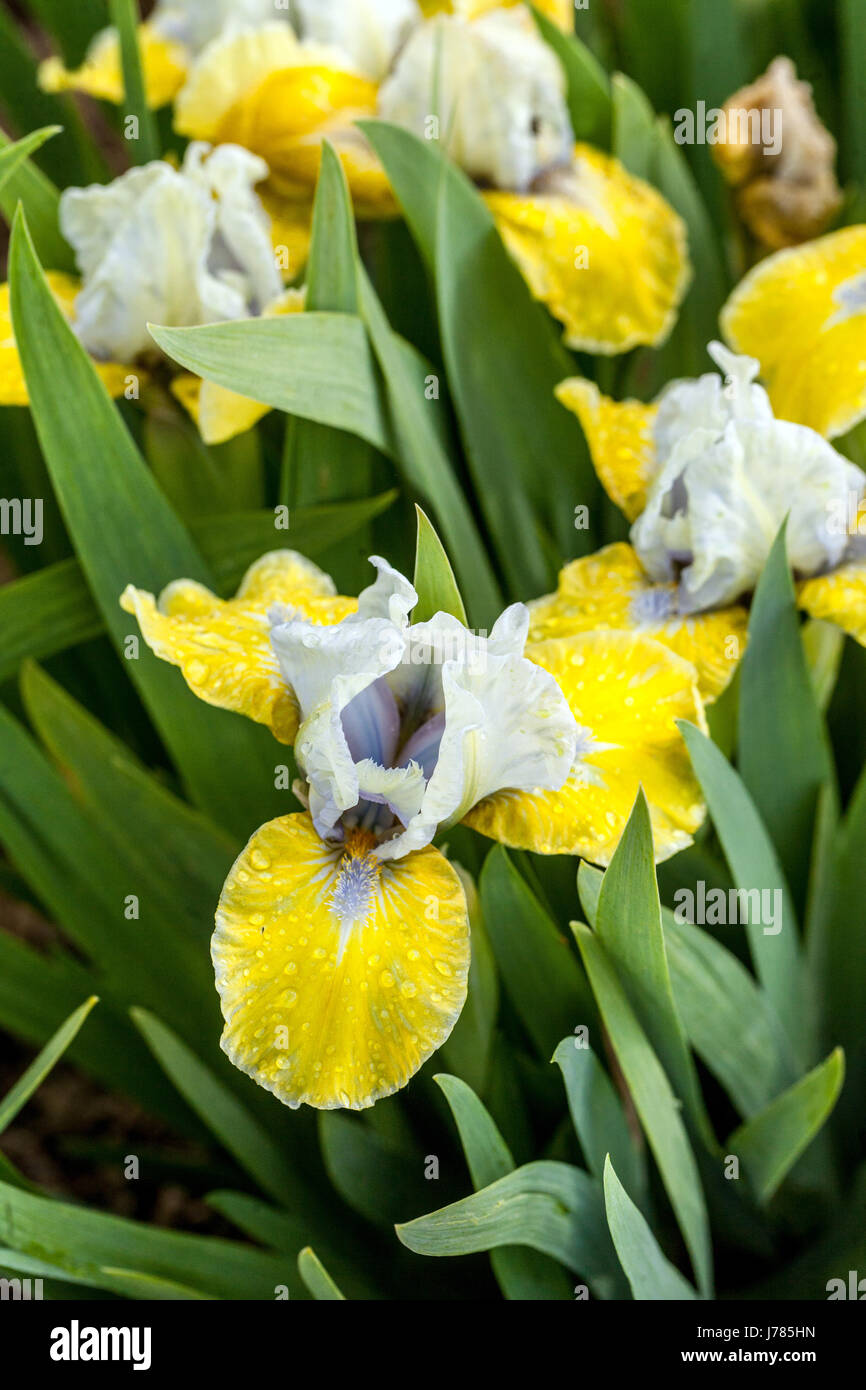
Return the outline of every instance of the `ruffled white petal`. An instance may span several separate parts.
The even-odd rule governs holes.
[[[542,41],[527,10],[497,10],[472,21],[449,15],[438,16],[414,31],[379,93],[380,116],[427,136],[431,116],[438,118],[440,145],[471,177],[501,190],[524,191],[542,172],[568,160],[574,139],[567,108],[564,71],[550,48]]]
[[[787,550],[793,570],[803,578],[840,564],[848,539],[833,522],[849,495],[861,496],[866,481],[862,472],[813,431],[789,422],[730,421],[721,437],[702,429],[682,440],[651,489],[646,510],[632,528],[632,542],[652,579],[670,580],[680,565],[680,609],[692,613],[729,603],[755,588],[776,535],[787,515]]]
[[[379,82],[390,69],[396,55],[423,16],[415,0],[295,0],[293,11],[298,32],[303,39],[311,39],[345,53],[354,68],[372,80]]]
[[[189,147],[181,171],[160,160],[133,170],[108,185],[68,189],[60,200],[61,231],[75,251],[83,283],[75,305],[75,329],[84,346],[99,360],[129,361],[155,349],[147,328],[148,321],[181,327],[257,314],[281,293],[281,281],[270,244],[268,219],[253,189],[267,174],[265,163],[236,146],[223,146],[208,155],[208,147],[196,144]]]
[[[383,860],[394,860],[429,844],[440,827],[460,820],[478,801],[500,789],[559,789],[573,768],[578,729],[555,678],[523,656],[529,625],[529,611],[521,604],[506,610],[488,636],[474,634],[443,612],[423,624],[410,625],[409,616],[418,599],[412,584],[378,557],[376,581],[361,594],[357,611],[333,627],[316,626],[273,609],[271,639],[283,676],[297,698],[302,720],[294,748],[306,780],[309,808],[316,830],[325,840],[339,840],[347,828],[359,826],[376,834],[375,856]]]

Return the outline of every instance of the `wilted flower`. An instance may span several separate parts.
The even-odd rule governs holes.
[[[179,666],[192,690],[207,702],[249,715],[294,746],[306,811],[282,817],[257,830],[227,878],[217,914],[213,955],[226,1024],[222,1044],[234,1063],[289,1105],[362,1108],[399,1088],[447,1037],[465,1001],[469,945],[466,904],[458,876],[431,840],[460,820],[511,846],[609,861],[641,783],[649,800],[658,858],[686,845],[703,812],[676,718],[703,720],[692,668],[657,643],[633,634],[588,635],[525,648],[530,615],[522,604],[506,609],[488,635],[475,635],[446,613],[412,625],[417,594],[404,577],[376,558],[377,580],[354,601],[337,597],[327,576],[299,556],[283,550],[264,557],[251,568],[235,600],[222,601],[191,580],[173,583],[159,599],[130,587],[122,599],[157,655]]]
[[[695,662],[705,698],[713,698],[725,685],[740,653],[746,626],[746,610],[736,602],[751,595],[779,530],[786,519],[789,562],[800,579],[837,572],[857,555],[857,543],[840,522],[850,498],[861,499],[866,483],[863,473],[812,430],[774,417],[767,393],[754,382],[760,364],[714,343],[709,352],[726,374],[726,383],[716,374],[670,384],[653,405],[606,400],[592,383],[576,378],[559,387],[559,398],[581,418],[596,469],[608,493],[632,521],[631,546],[617,545],[571,565],[562,574],[559,592],[533,606],[533,636],[564,633],[602,622],[649,632]],[[808,586],[801,594],[801,603],[808,608]]]
[[[270,222],[254,188],[268,173],[265,163],[238,146],[224,145],[214,150],[196,142],[188,147],[181,170],[161,160],[131,170],[109,184],[67,189],[60,200],[60,230],[75,252],[81,276],[80,285],[66,277],[49,277],[66,308],[78,338],[101,368],[109,388],[119,395],[129,374],[153,365],[159,354],[147,327],[149,322],[181,327],[292,311],[301,307],[297,292],[284,293],[271,239]],[[266,413],[267,407],[186,375],[173,381],[175,393],[197,418],[206,441],[216,443],[248,428]],[[13,344],[7,382],[20,393],[20,370]]]
[[[777,57],[757,81],[734,94],[724,105],[726,140],[713,146],[714,155],[729,183],[736,188],[736,205],[745,225],[762,244],[774,249],[803,242],[823,232],[842,205],[842,195],[835,176],[836,142],[819,120],[814,106],[810,84],[798,80],[795,66],[787,57]],[[763,129],[762,115],[769,112],[776,126],[777,143],[771,149],[755,134]]]

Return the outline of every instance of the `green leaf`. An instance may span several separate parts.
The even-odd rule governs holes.
[[[337,1111],[319,1113],[319,1130],[325,1166],[332,1183],[343,1198],[356,1212],[375,1225],[388,1227],[411,1211],[419,1209],[429,1188],[423,1176],[423,1165],[419,1157],[402,1143],[377,1132],[366,1119]]]
[[[805,903],[811,843],[819,789],[833,773],[828,744],[800,637],[800,623],[786,551],[786,526],[781,527],[757,587],[750,612],[747,647],[741,663],[738,740],[739,773],[772,840],[796,904]]]
[[[140,765],[125,746],[37,666],[27,665],[23,672],[22,695],[30,720],[66,776],[75,797],[83,801],[129,875],[127,890],[138,894],[144,905],[146,922],[155,908],[160,909],[169,932],[184,930],[205,949],[213,929],[213,915],[223,882],[241,846],[169,791]]]
[[[345,1297],[309,1245],[298,1254],[298,1272],[305,1286],[316,1301],[345,1301]]]
[[[822,1127],[833,1109],[841,1089],[844,1076],[844,1054],[838,1047],[829,1057],[733,1133],[727,1142],[727,1151],[739,1155],[761,1203],[768,1203],[794,1164]]]
[[[466,626],[467,618],[462,599],[451,566],[444,548],[428,518],[421,508],[416,506],[417,526],[417,541],[414,580],[414,586],[419,596],[419,602],[413,614],[413,622],[427,622],[438,612],[448,613]]]
[[[133,148],[136,162],[140,164],[159,158],[161,153],[159,137],[155,119],[147,103],[138,34],[139,17],[137,0],[108,0],[111,21],[119,36],[124,87],[124,120],[134,116],[138,123],[138,139],[127,139]]]
[[[463,884],[469,908],[471,942],[467,1000],[451,1034],[440,1050],[440,1055],[445,1064],[481,1095],[485,1095],[490,1081],[496,1025],[499,1005],[499,985],[495,962],[480,908],[480,902],[474,882],[459,864],[454,864]]]
[[[792,1051],[772,1004],[736,956],[698,926],[680,922],[672,910],[662,908],[662,925],[675,1002],[689,1041],[710,1071],[716,1076],[742,1114],[748,1116],[764,1106],[795,1078]],[[590,925],[595,927],[603,875],[600,870],[582,862],[578,876],[579,894]]]
[[[841,45],[843,109],[846,117],[846,132],[845,149],[849,175],[862,187],[866,186],[866,134],[860,114],[866,102],[866,68],[862,58],[866,50],[866,12],[859,0],[839,0],[837,8]]]
[[[672,1300],[692,1300],[698,1297],[693,1288],[663,1254],[647,1221],[620,1181],[608,1155],[604,1170],[604,1188],[607,1218],[616,1251],[630,1284],[633,1296],[637,1300],[657,1301]]]
[[[338,1227],[335,1222],[333,1204],[322,1220],[312,1219],[307,1211],[297,1213],[278,1210],[257,1198],[241,1192],[219,1190],[208,1194],[206,1203],[252,1239],[263,1245],[294,1256],[299,1249],[313,1240],[349,1297],[355,1299],[380,1299],[383,1294],[368,1277],[369,1247],[357,1239],[355,1233],[347,1234],[345,1213],[341,1212]],[[291,1297],[303,1296],[303,1286],[295,1279],[289,1282]],[[338,1229],[340,1249],[336,1250],[327,1238]],[[343,1252],[348,1248],[350,1260]]]
[[[470,596],[471,613],[478,623],[491,623],[501,610],[501,597],[475,519],[455,475],[450,432],[447,422],[447,404],[440,390],[431,395],[427,384],[440,381],[437,372],[415,349],[392,331],[368,276],[361,278],[362,311],[384,381],[400,461],[408,484],[424,499],[428,500],[454,559],[464,591]]]
[[[84,571],[117,649],[123,654],[131,623],[118,604],[127,582],[156,590],[180,576],[212,582],[208,569],[189,536],[160,493],[87,356],[48,290],[23,219],[17,219],[10,252],[13,321],[37,430],[55,490]],[[195,800],[226,826],[245,836],[280,806],[273,782],[273,747],[269,732],[203,704],[188,692],[178,672],[153,656],[143,645],[140,657],[125,664]]]
[[[497,845],[488,855],[480,879],[480,891],[485,924],[505,987],[542,1060],[548,1061],[559,1041],[579,1025],[592,1023],[596,1016],[589,990],[572,950],[513,865],[505,849]]]
[[[496,547],[498,561],[517,597],[524,598],[550,587],[551,575],[545,538],[538,528],[538,518],[561,547],[592,546],[591,533],[574,531],[574,505],[593,503],[599,491],[578,422],[554,397],[554,387],[573,371],[573,360],[560,342],[560,328],[533,298],[519,270],[506,252],[487,206],[466,177],[428,142],[388,123],[363,121],[361,125],[383,163],[422,256],[435,277],[440,327],[446,369],[478,500]]]
[[[96,996],[91,996],[69,1016],[11,1089],[0,1101],[0,1135],[8,1127],[68,1048],[94,1006],[98,1001]]]
[[[742,1115],[748,1117],[756,1113],[793,1080],[795,1073],[790,1047],[777,1016],[766,995],[734,955],[697,926],[678,923],[671,912],[663,912],[666,945],[676,1003],[689,1039],[707,1068],[724,1087]]]
[[[471,1196],[396,1228],[400,1241],[416,1253],[439,1257],[469,1254],[522,1244],[549,1256],[588,1280],[598,1296],[609,1297],[617,1287],[614,1254],[606,1227],[600,1188],[585,1172],[563,1163],[544,1161],[524,1165]]]
[[[275,515],[269,510],[204,518],[191,524],[191,531],[214,578],[215,590],[223,596],[233,594],[249,565],[286,536],[292,548],[313,559],[356,534],[358,530],[389,507],[398,495],[393,491],[361,501],[291,509],[288,535],[275,531]],[[25,657],[43,658],[91,640],[105,630],[103,620],[77,560],[66,560],[0,587],[0,626],[4,638],[0,661],[0,683],[14,675]]]
[[[774,906],[781,905],[781,913],[774,913],[778,925],[769,929],[751,920],[745,925],[756,972],[780,1019],[795,1058],[800,1059],[808,1049],[806,995],[806,986],[797,933],[796,916],[784,875],[772,843],[748,790],[722,754],[700,730],[685,721],[678,724],[688,747],[692,763],[737,888],[782,895],[772,899]],[[749,908],[749,919],[755,915]]]
[[[604,69],[584,43],[575,36],[565,34],[533,4],[532,9],[534,19],[544,39],[557,55],[566,75],[568,105],[572,126],[576,139],[606,149],[610,147],[612,109],[610,84]]]
[[[654,165],[655,143],[655,116],[652,106],[641,88],[629,77],[621,73],[614,73],[612,80],[613,121],[612,134],[612,149],[615,156],[632,175],[651,182]]]
[[[439,1075],[433,1078],[443,1091],[457,1126],[473,1185],[478,1191],[514,1170],[514,1160],[493,1119],[470,1087],[455,1076]],[[517,1247],[491,1250],[491,1264],[503,1295],[512,1300],[563,1300],[571,1297],[571,1291],[562,1273],[546,1256],[526,1248]]]
[[[75,801],[65,783],[19,724],[0,706],[0,837],[11,859],[35,891],[50,917],[61,925],[75,945],[105,974],[115,996],[169,1010],[171,1022],[193,1041],[208,1037],[219,1023],[209,963],[204,951],[156,911],[151,912],[146,887],[141,896],[142,921],[128,916],[125,910],[130,889],[130,863],[117,847],[108,855],[106,839],[88,811]]]
[[[714,1136],[702,1102],[699,1084],[675,1002],[666,954],[654,860],[653,837],[648,805],[642,789],[638,794],[630,818],[603,879],[599,895],[596,930],[655,1053],[660,1060],[694,1130],[712,1148]]]
[[[56,952],[46,955],[0,930],[0,1028],[36,1048],[46,1044],[81,999],[103,986],[96,973],[69,957]],[[80,1032],[69,1046],[68,1059],[109,1090],[132,1097],[149,1113],[169,1123],[179,1133],[202,1137],[197,1121],[176,1093],[164,1085],[164,1079],[123,1011],[114,1005],[103,990],[101,1007],[91,1018],[88,1028]]]
[[[20,158],[23,145],[48,131],[58,127],[45,127],[15,144],[0,130],[0,156],[4,161],[0,183],[0,210],[8,224],[12,224],[19,203],[24,209],[41,261],[52,269],[72,272],[75,268],[73,252],[60,233],[59,222],[59,192],[47,177],[28,157]],[[43,143],[41,139],[33,148],[39,148]]]
[[[150,327],[152,338],[171,358],[198,375],[302,419],[311,420],[356,434],[390,457],[398,456],[365,326],[356,316],[343,313],[306,312],[297,314],[186,328]]]
[[[330,143],[324,140],[313,211],[312,232],[306,275],[306,311],[359,313],[359,262],[354,218],[343,169]],[[287,423],[280,497],[285,501],[322,501],[335,497],[363,496],[371,491],[376,452],[367,441],[309,420],[293,419]]]
[[[264,1191],[283,1204],[303,1208],[310,1200],[310,1193],[274,1140],[245,1107],[177,1036],[154,1015],[136,1007],[130,1014],[157,1060],[185,1100],[237,1161],[255,1180]]]
[[[69,4],[67,0],[26,0],[26,7],[57,41],[61,48],[67,66],[79,66],[91,39],[108,24],[108,9],[107,0],[75,0],[75,4]]]
[[[53,124],[32,132],[20,140],[0,148],[0,191],[8,180],[14,176],[20,165],[51,138],[59,133],[62,127]]]
[[[710,1294],[712,1284],[712,1263],[708,1217],[697,1168],[676,1100],[666,1076],[641,1027],[604,947],[592,932],[582,924],[575,924],[574,930],[611,1044],[624,1075],[688,1249],[700,1292]]]
[[[69,1278],[127,1296],[153,1298],[160,1284],[184,1288],[197,1294],[228,1300],[273,1300],[276,1286],[287,1283],[286,1273],[291,1266],[286,1256],[274,1255],[218,1238],[181,1234],[30,1194],[0,1182],[0,1243],[51,1265]],[[132,1285],[129,1276],[140,1276]]]
[[[643,1202],[646,1186],[646,1174],[642,1155],[628,1126],[621,1102],[609,1077],[590,1048],[579,1046],[575,1038],[565,1038],[557,1047],[553,1058],[562,1071],[572,1122],[589,1169],[600,1182],[604,1177],[606,1159],[611,1155],[631,1188]]]

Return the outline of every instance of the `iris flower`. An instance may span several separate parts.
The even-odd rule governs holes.
[[[768,394],[755,383],[759,363],[713,342],[708,350],[727,378],[711,373],[696,380],[672,382],[652,405],[607,399],[592,382],[577,378],[562,383],[557,395],[581,419],[596,470],[609,496],[632,522],[631,544],[617,544],[565,567],[556,593],[532,605],[532,637],[538,639],[606,626],[649,633],[695,664],[705,700],[714,700],[729,680],[746,640],[747,612],[744,603],[755,587],[775,537],[787,516],[787,554],[801,586],[800,605],[815,616],[830,617],[862,641],[866,634],[862,598],[857,608],[852,593],[862,581],[861,542],[844,523],[847,516],[861,507],[866,481],[862,472],[812,429],[774,417]]]
[[[291,312],[303,307],[297,291],[284,291],[274,252],[270,222],[254,189],[268,173],[262,161],[240,147],[225,145],[213,150],[203,143],[189,145],[181,170],[161,160],[133,169],[107,185],[66,189],[60,201],[61,232],[75,251],[81,280],[49,271],[48,281],[111,393],[120,396],[128,379],[145,377],[160,356],[147,329],[148,321],[180,326]],[[267,407],[185,374],[173,379],[172,390],[195,418],[207,443],[218,443],[250,427],[267,412]],[[0,318],[0,404],[27,404],[26,386],[12,332],[7,285],[2,287]]]
[[[590,634],[526,646],[530,614],[520,603],[504,611],[489,634],[473,634],[447,613],[412,624],[417,595],[410,582],[376,557],[376,581],[355,600],[337,596],[329,577],[295,553],[279,550],[253,564],[235,598],[223,601],[192,580],[173,583],[159,598],[130,587],[121,599],[157,656],[179,667],[192,692],[212,705],[248,715],[293,747],[303,781],[295,789],[306,810],[279,817],[256,831],[228,875],[217,910],[212,952],[225,1025],[221,1044],[233,1063],[289,1106],[364,1108],[401,1087],[448,1036],[466,1000],[469,945],[467,907],[459,876],[432,839],[461,821],[509,846],[609,861],[641,783],[650,805],[658,859],[687,845],[704,812],[675,719],[704,720],[692,667],[657,643],[636,634]]]
[[[300,39],[287,24],[228,29],[197,58],[175,103],[175,128],[191,138],[240,143],[264,158],[270,167],[269,207],[298,220],[307,219],[324,137],[331,141],[343,162],[358,216],[383,217],[398,213],[386,175],[355,122],[375,115],[427,136],[432,112],[438,116],[440,142],[451,158],[480,185],[501,234],[533,292],[562,323],[568,345],[593,352],[615,353],[664,340],[670,330],[690,276],[684,224],[661,196],[607,155],[575,141],[567,106],[565,73],[551,48],[545,44],[525,6],[460,5],[425,22],[396,24],[379,34],[378,53],[391,48],[390,65],[364,63],[349,36],[353,4],[323,5],[333,23],[302,27]]]

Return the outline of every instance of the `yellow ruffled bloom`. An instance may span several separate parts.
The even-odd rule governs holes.
[[[483,637],[441,612],[425,623],[410,622],[417,595],[406,579],[377,558],[378,579],[355,600],[339,597],[327,575],[291,551],[266,555],[251,568],[235,599],[222,600],[191,580],[172,583],[159,599],[130,587],[121,599],[157,656],[178,666],[196,696],[267,725],[282,743],[292,743],[303,780],[296,792],[308,810],[278,818],[257,830],[229,874],[217,910],[212,952],[225,1023],[221,1044],[233,1063],[289,1106],[364,1108],[401,1087],[450,1034],[466,998],[469,957],[468,911],[459,876],[431,840],[460,820],[505,843],[546,853],[575,853],[608,863],[642,784],[648,796],[659,860],[683,848],[703,817],[703,806],[675,720],[704,721],[692,666],[646,636],[601,632],[525,646],[530,614],[514,604]]]
[[[273,245],[271,237],[291,234],[285,222],[274,228],[254,188],[267,175],[267,167],[245,150],[225,145],[212,152],[206,145],[190,145],[181,170],[162,160],[134,169],[107,185],[66,189],[60,201],[61,230],[76,253],[82,279],[48,271],[49,285],[112,395],[121,395],[131,378],[139,388],[159,354],[146,326],[151,322],[179,326],[300,312],[304,307],[304,291],[284,288],[276,259],[285,253],[285,244]],[[205,442],[217,445],[252,427],[271,407],[187,374],[173,376],[171,390],[195,421]],[[27,391],[11,325],[8,288],[0,285],[0,405],[27,405]]]
[[[521,3],[523,0],[420,0],[420,6],[426,18],[442,13],[449,13],[472,19],[497,8],[511,8]],[[540,12],[555,23],[565,32],[574,32],[574,0],[538,0],[536,7]]]
[[[557,592],[532,604],[532,636],[537,639],[607,628],[622,628],[650,635],[696,665],[703,700],[710,702],[724,689],[746,644],[748,600],[778,530],[788,514],[788,556],[801,584],[800,606],[814,616],[828,618],[862,642],[866,588],[864,498],[866,476],[812,430],[774,417],[768,395],[753,382],[759,363],[712,344],[710,351],[727,375],[727,383],[711,373],[694,381],[672,383],[653,404],[608,399],[593,383],[576,377],[561,384],[556,395],[580,420],[598,476],[609,495],[632,523],[631,545],[617,544],[569,565],[562,572]]]
[[[851,226],[798,247],[780,251],[759,263],[738,285],[721,313],[721,328],[728,343],[736,350],[757,358],[776,415],[807,426],[829,439],[844,434],[866,416],[866,225]]]

